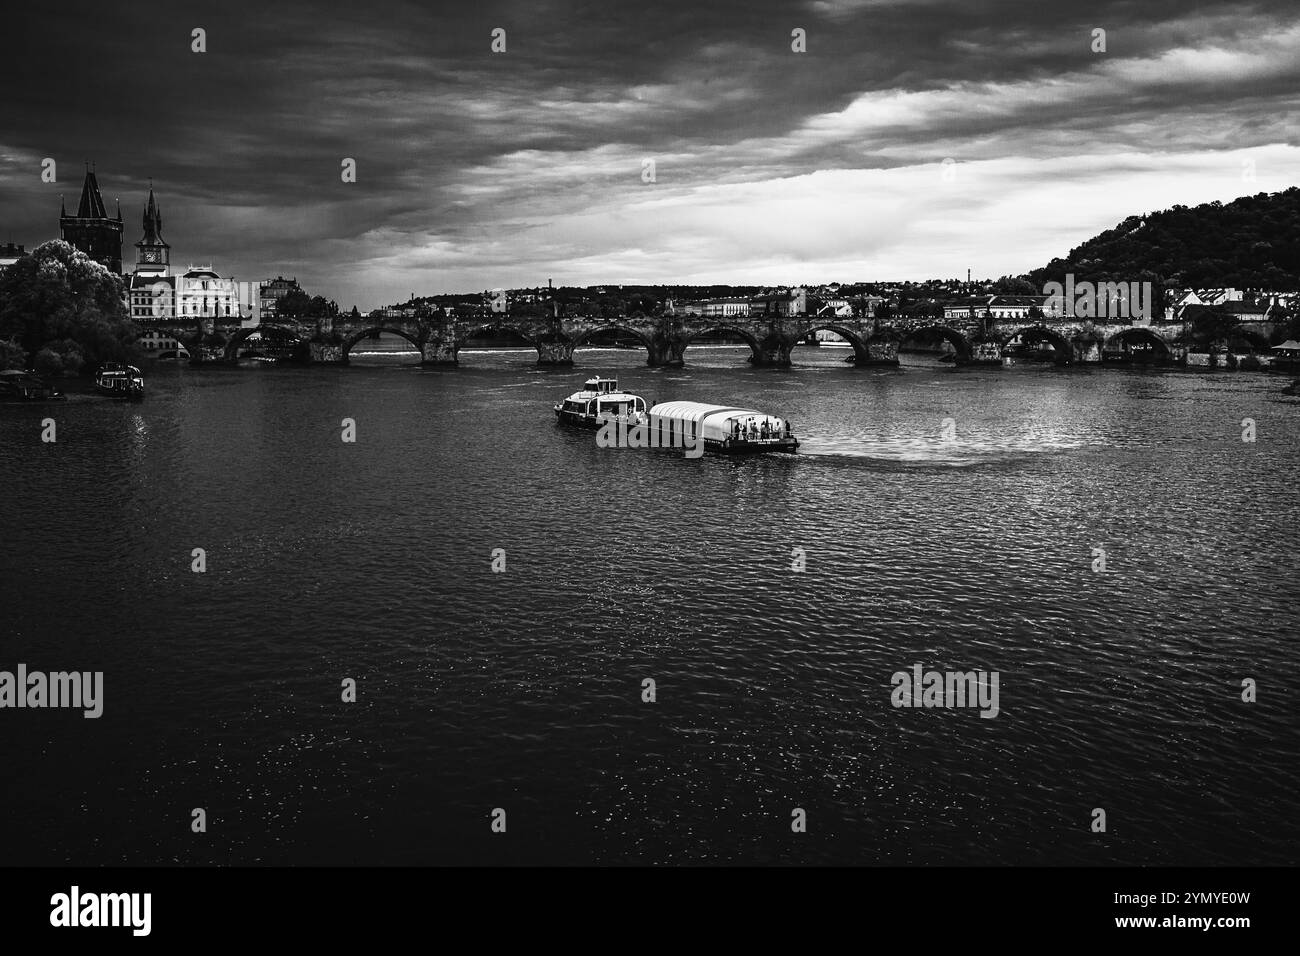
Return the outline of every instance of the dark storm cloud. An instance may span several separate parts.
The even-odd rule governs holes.
[[[909,172],[950,158],[994,164],[950,199],[954,216],[992,207],[1002,190],[1056,162],[1081,184],[1125,174],[1124,161],[1150,170],[1152,158],[1295,142],[1297,15],[1294,3],[971,2],[842,0],[796,4],[762,1],[741,3],[269,4],[66,5],[25,8],[0,47],[8,88],[0,134],[1,229],[32,244],[55,232],[59,191],[75,204],[83,159],[94,159],[108,201],[121,196],[131,243],[150,176],[156,182],[176,260],[209,261],[244,278],[288,271],[345,302],[373,305],[419,291],[539,281],[552,268],[586,281],[677,278],[686,266],[726,273],[758,260],[809,263],[840,264],[876,241],[850,222],[817,231],[801,215],[836,224],[836,195],[889,204],[890,192],[915,189],[913,210],[893,209],[900,220],[949,214]],[[60,184],[39,184],[39,161],[49,155],[60,162]],[[639,176],[644,158],[656,161],[658,180],[651,195]],[[790,53],[790,30],[808,30],[808,54]],[[358,183],[339,182],[341,158],[357,159]],[[506,28],[509,52],[492,56],[489,33]],[[207,29],[208,53],[190,52],[193,27]],[[1090,51],[1091,29],[1107,30],[1107,54]],[[873,171],[899,173],[896,181],[872,179]],[[782,231],[763,233],[779,212]],[[1063,239],[1038,258],[1065,251]]]

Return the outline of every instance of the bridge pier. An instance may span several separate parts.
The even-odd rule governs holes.
[[[456,353],[457,349],[454,340],[448,337],[432,336],[425,341],[421,349],[423,365],[445,366],[458,364]]]
[[[670,338],[662,336],[657,336],[649,342],[648,348],[647,365],[653,367],[684,367],[684,354],[687,344],[680,338]]]
[[[777,334],[772,334],[759,343],[759,347],[748,360],[755,366],[770,367],[787,367],[792,366],[791,353],[796,341],[795,337]]]
[[[899,366],[898,343],[893,341],[882,340],[866,342],[861,350],[855,349],[853,360],[855,365],[861,367],[878,367],[882,366],[893,367]]]
[[[572,340],[557,336],[546,340],[537,342],[538,360],[537,365],[542,366],[572,366],[574,346]]]
[[[232,365],[237,363],[226,356],[226,345],[215,346],[211,345],[198,345],[186,348],[189,354],[188,364],[192,367],[197,366],[209,366]]]
[[[335,364],[346,365],[350,363],[342,345],[313,341],[309,343],[310,364]]]

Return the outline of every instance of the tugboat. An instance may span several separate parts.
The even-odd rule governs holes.
[[[727,454],[750,454],[770,452],[795,452],[800,444],[793,435],[790,422],[750,409],[712,405],[687,401],[673,401],[655,405],[649,412],[650,443],[658,447],[675,447],[679,444],[693,445],[702,438],[706,450]]]
[[[144,396],[144,382],[142,374],[137,367],[112,363],[102,366],[95,376],[95,388],[98,393],[120,400],[141,401]]]
[[[17,370],[2,370],[0,374],[0,402],[33,402],[62,400],[66,397],[54,386],[33,373]]]
[[[559,423],[582,428],[599,429],[609,420],[635,425],[642,423],[646,412],[646,402],[642,397],[619,390],[617,380],[613,378],[593,377],[584,383],[583,389],[570,395],[564,401],[553,405]]]

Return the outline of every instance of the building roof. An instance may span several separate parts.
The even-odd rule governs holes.
[[[161,235],[161,219],[160,210],[156,202],[153,189],[151,185],[143,218],[144,234],[138,245],[144,245],[167,246]]]
[[[175,281],[174,276],[152,275],[140,273],[130,275],[130,289],[151,289],[160,283],[170,286],[174,285]]]
[[[992,299],[989,305],[1006,307],[1019,306],[1042,306],[1048,297],[1044,295],[996,295]]]
[[[108,218],[94,171],[87,169],[77,213],[78,218],[95,218],[104,219]]]

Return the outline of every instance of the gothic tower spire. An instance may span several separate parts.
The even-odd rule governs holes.
[[[151,182],[149,193],[143,216],[143,237],[135,244],[138,251],[135,274],[162,275],[169,274],[170,258],[169,245],[163,238],[161,232],[161,215]]]
[[[121,274],[121,236],[123,225],[120,218],[114,219],[107,214],[93,167],[88,162],[76,216],[67,216],[65,201],[61,196],[60,237],[88,256],[117,274]]]

